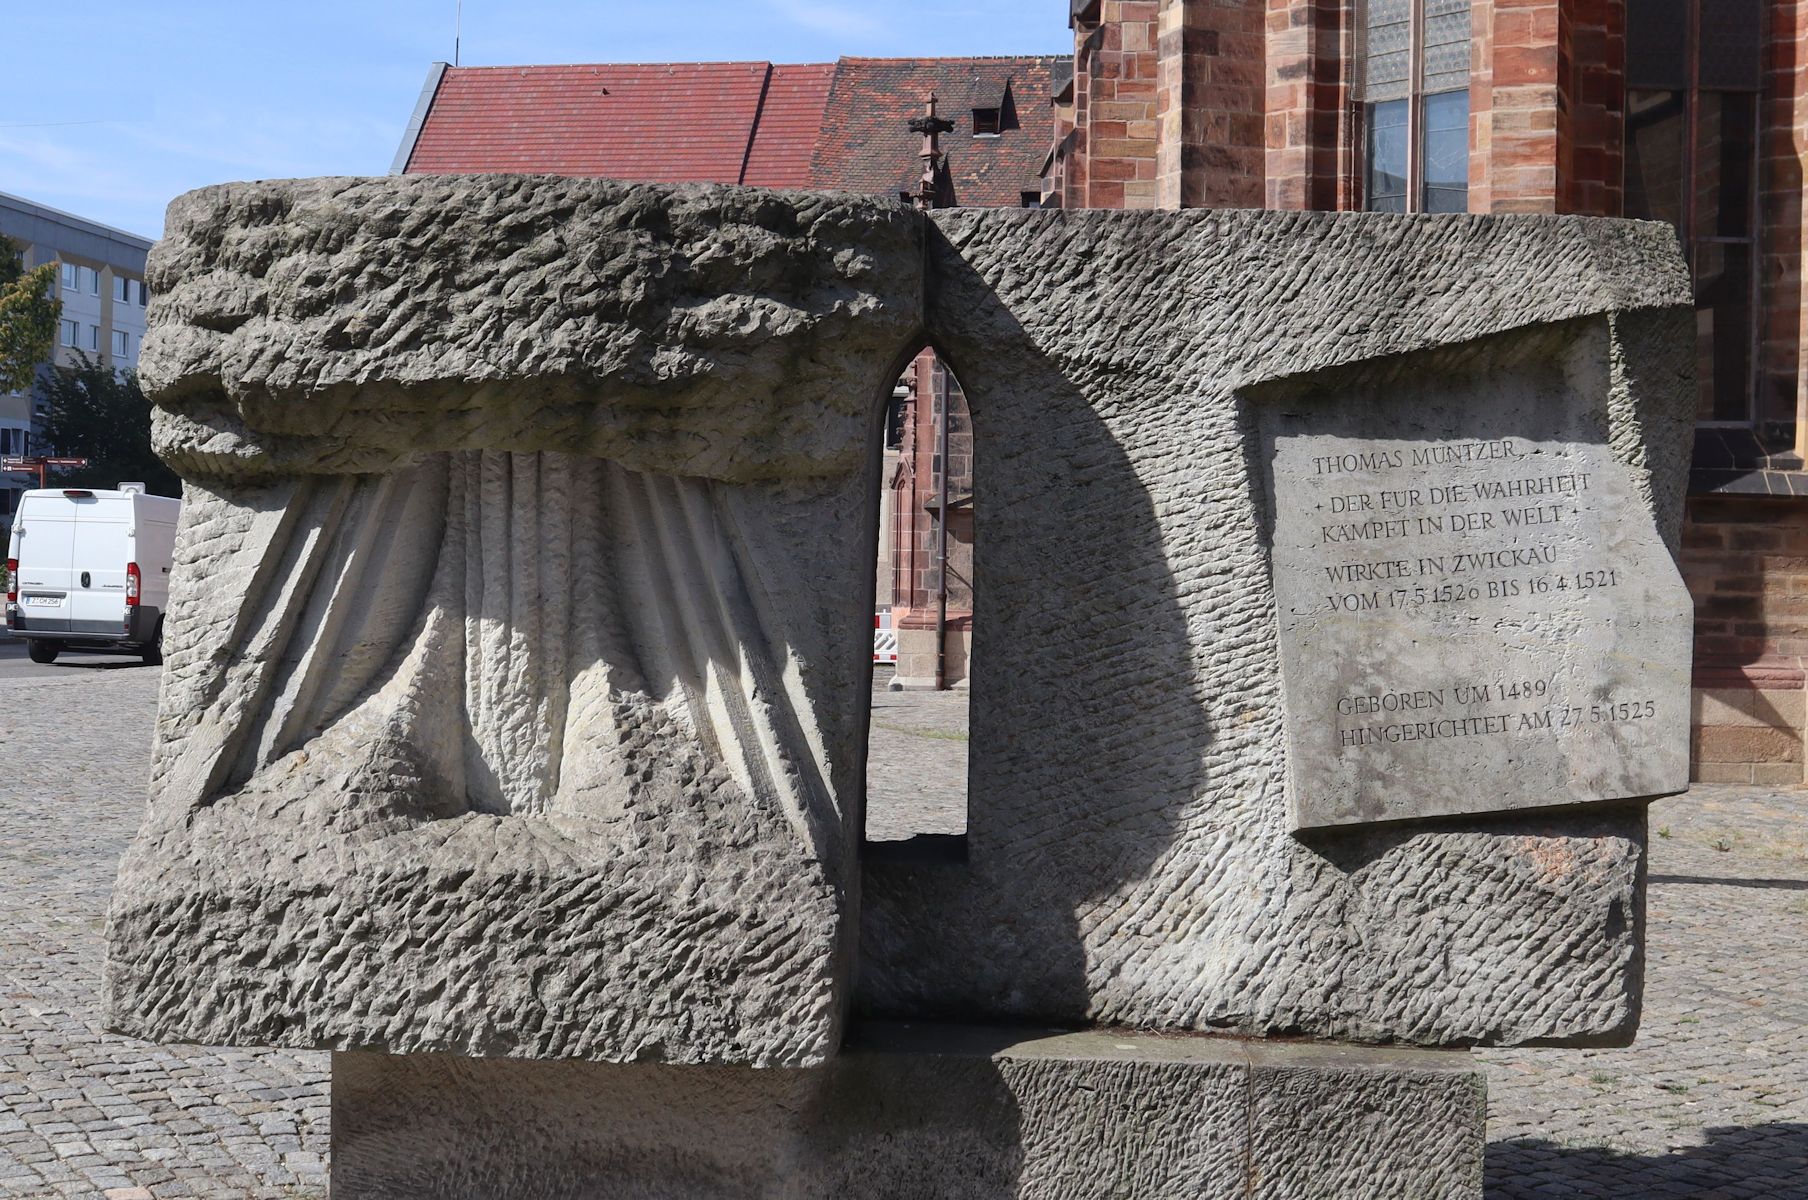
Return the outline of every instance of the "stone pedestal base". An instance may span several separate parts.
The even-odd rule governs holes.
[[[333,1057],[332,1194],[335,1200],[554,1198],[628,1200],[773,1197],[794,1200],[857,1198],[1124,1200],[1480,1198],[1485,1118],[1484,1080],[1465,1053],[1104,1032],[1046,1035],[973,1027],[881,1025],[860,1028],[848,1052],[822,1069],[702,1068],[341,1053]]]

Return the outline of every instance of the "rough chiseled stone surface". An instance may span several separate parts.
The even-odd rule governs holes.
[[[419,176],[381,179],[337,178],[212,186],[176,199],[147,269],[155,296],[139,370],[157,404],[157,448],[185,477],[294,472],[376,472],[405,464],[417,449],[552,451],[600,455],[644,471],[737,480],[855,471],[864,464],[871,411],[902,343],[917,323],[921,281],[920,223],[902,206],[853,196],[782,194],[742,188],[652,186],[546,176]]]
[[[849,1052],[821,1068],[800,1070],[478,1062],[442,1056],[335,1055],[333,1069],[335,1198],[374,1200],[419,1196],[584,1195],[792,1200],[916,1196],[952,1200],[1076,1200],[1098,1196],[1377,1200],[1420,1195],[1460,1200],[1481,1197],[1484,1087],[1467,1054],[1253,1045],[1232,1039],[1152,1037],[1118,1030],[1052,1036],[1000,1029],[923,1026],[858,1028]]]
[[[1287,820],[1279,674],[1253,410],[1276,383],[1383,358],[1409,365],[1450,345],[1579,325],[1606,348],[1604,439],[1673,540],[1687,423],[1683,369],[1669,352],[1689,289],[1661,229],[1602,221],[1227,213],[946,213],[932,221],[875,200],[537,178],[481,177],[236,185],[179,200],[150,274],[159,298],[143,366],[159,406],[158,444],[194,484],[179,544],[149,818],[121,873],[110,924],[109,1013],[115,1028],[153,1038],[503,1057],[792,1066],[822,1062],[837,1047],[857,947],[869,1011],[1453,1044],[1625,1040],[1637,1024],[1644,824],[1639,804],[1295,837]],[[974,404],[983,518],[968,861],[930,868],[875,861],[856,871],[877,408],[904,356],[926,335],[944,348]]]
[[[178,201],[150,274],[159,293],[143,369],[160,406],[159,445],[191,481],[178,546],[149,818],[123,868],[109,927],[109,1019],[119,1031],[168,1040],[635,1061],[815,1063],[837,1046],[851,968],[871,545],[846,533],[868,506],[870,413],[918,319],[921,229],[899,207],[851,198],[784,198],[744,190],[640,188],[598,181],[486,178],[391,181],[326,180],[211,188]]]
[[[1487,1085],[1470,1063],[1427,1052],[1375,1052],[1323,1044],[1249,1044],[1249,1167],[1252,1196],[1268,1198],[1347,1197],[1396,1197],[1481,1198]]]
[[[970,1014],[1442,1044],[1626,1041],[1637,1024],[1641,964],[1643,807],[1460,818],[1431,825],[1296,837],[1287,814],[1280,666],[1262,518],[1254,407],[1267,385],[1336,367],[1491,337],[1536,336],[1552,322],[1582,322],[1606,329],[1606,438],[1674,542],[1687,430],[1686,370],[1649,338],[1687,343],[1688,280],[1669,234],[1659,227],[1595,220],[1257,213],[937,213],[929,322],[971,400],[982,463],[975,471],[984,551],[977,559],[968,854],[963,867],[867,864],[861,954],[864,1008],[896,1017]]]

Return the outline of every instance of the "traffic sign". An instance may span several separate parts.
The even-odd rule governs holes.
[[[84,467],[89,465],[90,460],[84,457],[68,456],[25,456],[0,459],[0,471],[9,472],[27,472],[37,474],[39,488],[46,487],[46,470],[52,467]]]

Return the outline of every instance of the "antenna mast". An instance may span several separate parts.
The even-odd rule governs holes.
[[[462,0],[458,0],[455,15],[455,41],[453,65],[458,67],[460,59],[462,24]]]

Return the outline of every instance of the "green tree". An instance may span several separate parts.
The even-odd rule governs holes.
[[[125,480],[143,481],[153,495],[180,496],[180,478],[153,453],[151,442],[151,405],[140,388],[135,372],[118,372],[78,351],[76,365],[54,367],[42,391],[46,411],[43,433],[58,454],[89,458],[89,467],[57,469],[57,484],[108,489]]]
[[[29,271],[23,270],[18,244],[0,235],[0,391],[26,390],[30,387],[36,366],[52,357],[62,305],[53,295],[56,267],[52,262]]]

